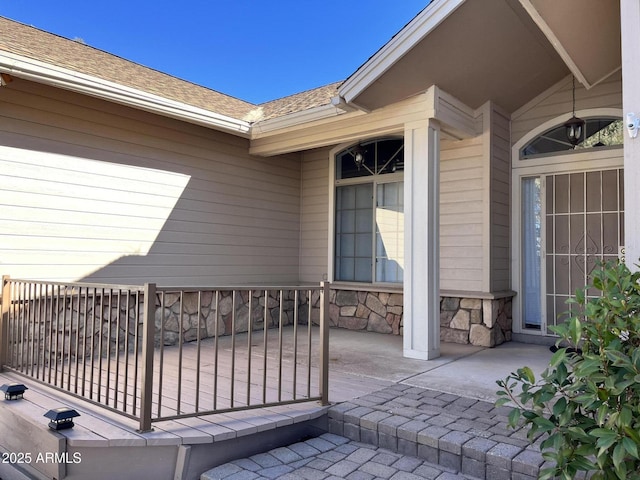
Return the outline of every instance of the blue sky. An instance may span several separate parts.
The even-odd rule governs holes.
[[[1,15],[68,38],[80,38],[87,44],[136,62],[254,103],[260,103],[344,79],[353,72],[424,8],[428,0],[187,0],[176,1],[120,0],[2,0],[0,7]]]

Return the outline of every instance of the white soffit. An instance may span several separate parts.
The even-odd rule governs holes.
[[[550,42],[574,75],[587,89],[597,84],[621,68],[620,33],[620,11],[619,2],[610,0],[519,0],[522,5]]]
[[[172,118],[249,138],[251,125],[247,122],[213,112],[146,92],[128,87],[90,75],[83,74],[8,52],[0,52],[0,72],[10,74],[16,77],[84,94]]]

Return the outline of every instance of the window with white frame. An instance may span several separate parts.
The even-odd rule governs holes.
[[[404,142],[402,138],[387,138],[366,142],[347,148],[336,155],[335,200],[335,280],[374,283],[401,283],[403,278],[404,260],[404,198],[403,181],[404,159]]]

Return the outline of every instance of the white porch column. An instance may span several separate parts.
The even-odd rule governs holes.
[[[623,120],[626,126],[628,112],[640,117],[640,3],[636,0],[621,0],[620,4],[621,14],[622,79],[623,83]],[[636,265],[640,263],[640,214],[636,209],[640,204],[640,151],[640,134],[635,138],[631,138],[625,128],[624,137],[624,165],[625,173],[624,177],[625,227],[625,256],[627,265],[631,268],[637,269]]]
[[[439,266],[439,125],[437,121],[430,119],[424,121],[405,125],[404,212],[405,216],[404,241],[405,248],[403,341],[405,357],[421,359],[432,359],[440,356],[440,347]]]

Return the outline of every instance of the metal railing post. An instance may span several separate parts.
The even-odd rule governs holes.
[[[2,276],[2,307],[0,319],[0,371],[2,371],[5,364],[8,363],[9,337],[9,311],[11,303],[11,295],[10,276]]]
[[[329,313],[330,293],[330,282],[321,282],[320,299],[320,377],[319,381],[320,387],[321,405],[329,405],[329,321],[328,317]]]
[[[144,284],[144,310],[143,329],[142,352],[141,391],[140,412],[140,431],[143,432],[151,431],[152,394],[153,392],[153,368],[155,321],[156,299],[156,284],[150,283]]]

